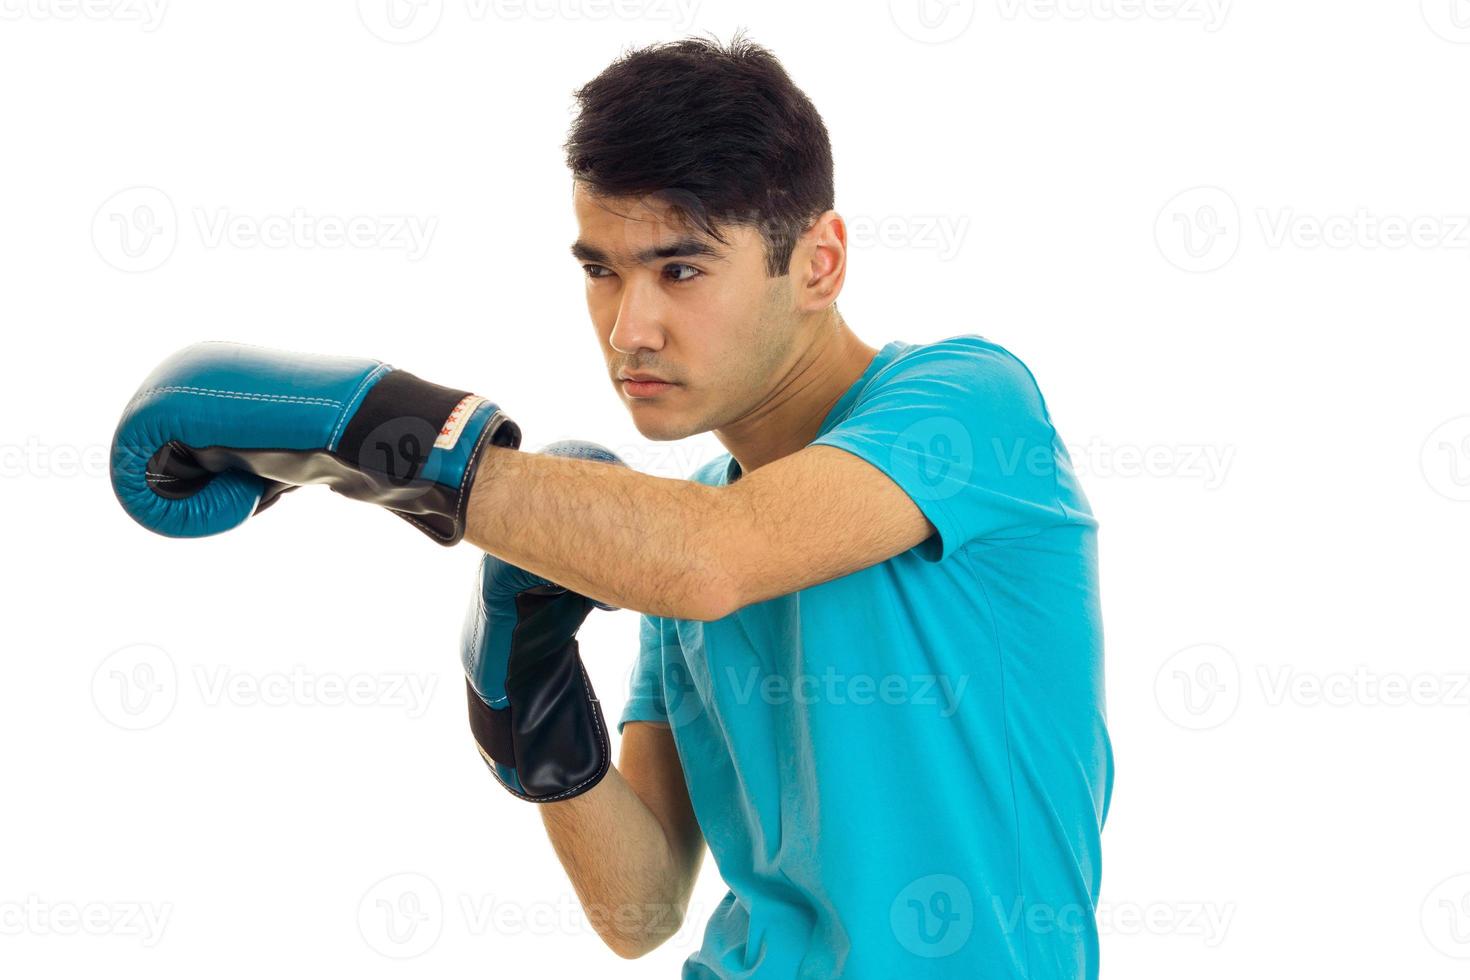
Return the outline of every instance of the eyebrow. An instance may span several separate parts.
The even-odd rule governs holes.
[[[665,244],[648,247],[636,253],[633,257],[634,264],[647,264],[655,260],[679,257],[696,257],[723,258],[723,253],[704,239],[693,237],[684,237]],[[595,246],[579,240],[571,245],[571,254],[580,261],[609,265],[614,264],[608,254]]]

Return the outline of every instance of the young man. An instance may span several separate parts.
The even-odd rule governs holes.
[[[1031,373],[1002,347],[969,332],[934,343],[863,344],[835,308],[846,274],[846,226],[834,209],[831,153],[821,117],[767,50],[691,40],[630,52],[579,91],[580,110],[567,143],[589,310],[611,381],[643,435],[660,441],[712,430],[728,452],[683,481],[636,473],[599,448],[573,442],[521,453],[519,429],[493,401],[373,361],[204,342],[161,363],[126,407],[113,443],[112,480],[120,502],[137,521],[165,535],[194,536],[232,529],[298,486],[313,483],[389,508],[444,545],[467,539],[486,553],[463,644],[472,731],[492,772],[515,795],[541,803],[548,833],[594,925],[619,955],[641,956],[678,928],[708,843],[728,890],[683,971],[690,978],[1096,977],[1100,838],[1112,787],[1112,760],[1105,724],[1095,522]],[[603,717],[584,673],[574,634],[594,606],[641,612],[642,646],[614,767]]]
[[[1100,831],[1110,798],[1113,765],[1104,720],[1102,639],[1096,566],[1096,524],[1029,370],[1001,347],[970,333],[932,344],[865,345],[836,311],[846,269],[846,227],[834,209],[831,151],[822,118],[770,53],[752,44],[688,40],[628,53],[583,88],[567,148],[589,311],[614,385],[644,436],[665,441],[711,430],[729,452],[692,475],[696,485],[748,491],[692,527],[665,524],[658,492],[602,500],[586,519],[623,521],[627,534],[601,556],[630,584],[666,562],[703,573],[668,585],[667,607],[643,599],[642,648],[621,731],[620,763],[587,792],[543,808],[546,826],[583,903],[596,909],[685,908],[708,843],[729,892],[706,924],[703,947],[686,962],[685,977],[1096,977]],[[668,936],[680,919],[632,916],[602,923],[603,937],[623,956],[640,956]]]

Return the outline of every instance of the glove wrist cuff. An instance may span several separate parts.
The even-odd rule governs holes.
[[[348,495],[387,507],[442,545],[454,545],[462,539],[470,489],[487,445],[519,449],[521,429],[493,403],[473,393],[427,382],[403,370],[389,370],[365,391],[343,428],[333,453],[356,469],[377,478],[347,490]]]

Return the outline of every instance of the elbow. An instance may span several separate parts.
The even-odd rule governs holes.
[[[734,576],[727,569],[714,567],[703,574],[689,577],[693,586],[684,598],[682,611],[675,616],[681,619],[705,622],[710,622],[724,618],[743,606],[740,590]]]
[[[604,942],[616,955],[625,960],[639,959],[655,950],[682,927],[683,920],[681,915],[667,922],[661,923],[658,928],[637,932],[609,932],[601,934]]]
[[[615,941],[605,940],[610,949],[618,956],[625,960],[633,960],[641,958],[656,948],[657,944],[646,943],[640,944],[635,944],[625,941]]]
[[[605,938],[606,945],[620,958],[626,960],[634,960],[642,957],[651,951],[651,947],[635,945],[621,941],[613,941]]]

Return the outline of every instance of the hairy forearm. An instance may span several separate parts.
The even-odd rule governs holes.
[[[610,767],[604,778],[589,791],[571,799],[541,806],[543,821],[554,848],[593,927],[618,955],[630,958],[646,954],[680,929],[693,884],[681,871],[662,826],[615,767]]]
[[[670,618],[710,620],[723,615],[730,590],[716,547],[722,533],[720,489],[689,481],[661,478],[606,463],[489,447],[476,475],[467,510],[465,540],[513,564],[587,596],[618,607]]]

